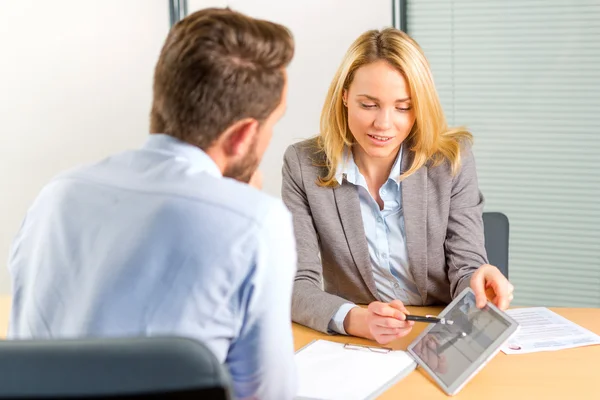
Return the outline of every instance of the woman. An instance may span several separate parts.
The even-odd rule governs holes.
[[[483,198],[478,188],[475,165],[470,146],[472,135],[464,129],[448,129],[425,55],[419,46],[403,32],[392,28],[381,31],[369,31],[360,36],[349,49],[331,84],[321,115],[321,132],[318,137],[290,146],[284,156],[282,197],[293,215],[298,253],[298,271],[295,281],[292,310],[294,321],[324,332],[347,334],[369,338],[384,344],[409,333],[413,322],[405,321],[406,305],[446,304],[469,285],[476,293],[478,307],[484,307],[487,296],[504,310],[512,299],[513,288],[496,267],[487,264],[482,223]],[[369,304],[368,308],[360,308],[355,304]]]

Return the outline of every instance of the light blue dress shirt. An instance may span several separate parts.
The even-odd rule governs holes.
[[[396,299],[400,300],[406,305],[421,305],[422,301],[412,275],[410,271],[407,252],[404,219],[401,201],[401,183],[399,179],[401,172],[401,158],[402,150],[400,150],[391,170],[388,180],[379,190],[380,196],[384,203],[383,211],[369,192],[367,183],[354,161],[351,151],[346,151],[342,161],[337,169],[336,176],[337,181],[341,184],[344,178],[350,183],[357,186],[361,212],[374,279],[380,299],[386,303]],[[343,324],[345,318],[349,311],[357,305],[346,303],[336,312],[329,325],[329,329],[339,333],[346,334]]]
[[[203,341],[230,370],[237,398],[290,399],[295,393],[295,372],[291,326],[291,295],[296,266],[296,252],[291,216],[281,201],[235,180],[222,177],[217,165],[200,149],[166,135],[152,134],[143,148],[118,154],[96,164],[65,173],[51,181],[42,191],[29,210],[11,249],[9,264],[13,287],[13,301],[9,334],[12,339],[173,335],[189,337]]]

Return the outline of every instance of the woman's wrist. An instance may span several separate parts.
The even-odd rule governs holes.
[[[344,320],[344,329],[348,335],[372,339],[368,326],[367,320],[368,310],[364,308],[358,306],[351,309],[346,316]]]

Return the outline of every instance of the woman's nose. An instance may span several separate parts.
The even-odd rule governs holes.
[[[378,130],[387,130],[391,128],[391,120],[390,111],[382,109],[377,114],[374,123],[374,127]]]

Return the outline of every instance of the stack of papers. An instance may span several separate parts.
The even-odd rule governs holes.
[[[600,336],[574,323],[544,307],[535,307],[531,308],[512,309],[505,312],[520,324],[520,328],[507,342],[501,349],[506,354],[520,354],[544,351],[552,351],[577,347],[600,344]]]

